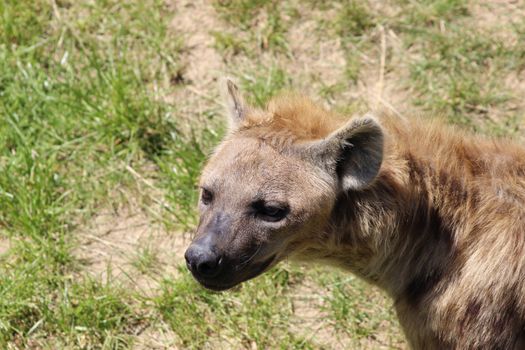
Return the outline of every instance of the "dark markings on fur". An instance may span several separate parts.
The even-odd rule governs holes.
[[[428,240],[430,239],[434,240],[432,247],[436,248],[442,244],[442,249],[450,250],[450,253],[453,253],[453,241],[454,243],[453,233],[450,229],[449,226],[444,223],[441,215],[437,209],[429,205],[427,201],[421,200],[413,210],[408,213],[407,231],[411,233],[416,242],[421,242],[428,246]]]
[[[344,193],[339,195],[333,208],[332,217],[335,223],[348,222],[353,222],[355,218],[355,211],[348,202],[354,202],[349,200],[351,194]]]
[[[515,312],[516,303],[514,299],[509,297],[505,305],[506,307],[498,313],[494,323],[494,329],[497,333],[501,333],[510,327],[514,317],[516,310]]]
[[[466,316],[473,320],[476,319],[480,311],[481,307],[481,303],[479,300],[473,299],[468,303],[466,311]]]
[[[443,272],[439,269],[435,269],[427,273],[421,274],[415,277],[406,287],[405,292],[406,299],[410,304],[416,305],[420,303],[427,293],[434,289],[441,280],[443,276]]]
[[[468,198],[469,198],[469,202],[470,210],[475,211],[479,208],[481,201],[481,196],[480,192],[477,188],[473,188]]]
[[[482,304],[481,304],[480,300],[473,298],[475,299],[470,300],[468,304],[464,315],[460,322],[460,328],[459,330],[460,334],[464,334],[467,328],[471,327],[471,324],[475,324],[476,321],[481,310],[481,308]]]
[[[414,158],[412,154],[407,154],[406,153],[405,158],[407,160],[407,164],[409,172],[409,175],[412,181],[414,179],[419,179],[424,173],[423,169],[419,166],[419,162]]]

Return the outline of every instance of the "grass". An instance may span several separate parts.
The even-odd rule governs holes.
[[[241,83],[241,87],[247,94],[248,103],[256,106],[263,107],[270,97],[290,87],[290,80],[285,73],[280,67],[272,66],[265,70],[265,74],[257,73],[253,75],[244,75]]]
[[[0,0],[0,261],[0,347],[12,349],[38,348],[125,349],[140,345],[145,328],[154,334],[168,328],[171,343],[183,348],[254,348],[315,349],[341,347],[397,349],[404,345],[390,303],[382,293],[342,272],[285,264],[227,294],[210,293],[198,287],[181,263],[182,257],[172,252],[169,265],[182,266],[169,273],[163,270],[167,248],[152,241],[131,251],[127,279],[144,278],[153,283],[152,290],[132,288],[109,272],[104,278],[90,273],[90,265],[75,253],[84,245],[82,238],[103,211],[119,211],[136,203],[150,220],[158,222],[175,238],[195,229],[196,182],[207,155],[225,132],[214,85],[208,83],[216,72],[211,68],[202,83],[192,77],[191,53],[199,49],[184,40],[193,34],[170,25],[181,9],[168,0],[90,2],[86,1]],[[202,28],[200,33],[221,59],[227,73],[237,77],[250,102],[261,107],[278,91],[299,87],[345,114],[373,104],[365,98],[371,76],[377,77],[383,54],[385,79],[395,83],[394,92],[409,91],[411,98],[403,101],[417,112],[446,115],[451,122],[489,134],[519,136],[525,110],[522,100],[524,85],[519,83],[525,68],[525,51],[516,38],[525,33],[524,19],[496,25],[497,30],[488,30],[476,20],[474,3],[464,0],[362,2],[351,0],[329,2],[315,1],[230,0],[213,2],[212,13],[218,24],[216,28]],[[298,290],[315,298],[314,310],[324,336],[304,328]],[[117,252],[107,243],[102,253],[111,256]],[[313,23],[314,31],[305,33],[302,24]],[[199,65],[206,65],[208,57],[200,57]]]
[[[288,320],[292,314],[292,304],[290,299],[282,297],[295,282],[287,269],[280,268],[273,270],[256,283],[248,283],[245,288],[228,293],[220,294],[207,292],[195,284],[192,278],[185,269],[180,270],[183,277],[175,281],[168,280],[163,283],[162,293],[155,301],[158,310],[169,325],[176,330],[179,337],[181,337],[183,346],[189,348],[201,348],[207,345],[215,343],[219,346],[230,346],[234,348],[248,348],[254,343],[263,348],[288,348],[303,349],[309,346],[308,342],[288,332]]]
[[[440,21],[450,22],[455,21],[469,14],[469,2],[466,0],[443,0],[429,1],[425,0],[416,2],[412,1],[402,1],[400,2],[407,14],[403,21],[405,25],[415,28],[419,28],[438,25]]]
[[[134,317],[129,293],[119,293],[118,288],[84,278],[73,278],[75,260],[71,252],[75,229],[91,216],[98,205],[108,205],[119,196],[108,196],[116,187],[130,184],[130,175],[123,169],[126,164],[138,165],[159,153],[169,137],[177,131],[170,114],[171,106],[157,102],[147,85],[154,83],[166,73],[177,68],[172,65],[179,48],[168,43],[166,25],[160,26],[158,22],[162,7],[160,2],[137,3],[132,6],[109,1],[97,6],[68,4],[52,9],[49,2],[27,2],[28,8],[15,1],[3,1],[2,5],[4,34],[1,49],[2,98],[0,108],[4,122],[0,128],[0,187],[3,198],[0,202],[0,224],[4,235],[13,245],[0,269],[4,278],[0,286],[2,331],[0,341],[2,347],[13,342],[22,346],[31,346],[29,336],[39,332],[49,337],[62,338],[66,344],[77,344],[77,329],[82,329],[85,347],[93,347],[104,343],[110,334],[121,331]],[[145,60],[155,62],[154,69],[144,64]],[[161,56],[160,48],[167,50]],[[10,14],[23,13],[21,17]]]
[[[396,332],[397,326],[397,321],[394,313],[391,308],[377,309],[377,304],[380,299],[382,304],[390,303],[382,293],[375,289],[371,289],[367,284],[353,276],[332,273],[320,278],[320,282],[323,287],[327,289],[328,293],[324,307],[326,311],[330,316],[334,327],[337,331],[351,338],[354,347],[358,348],[363,340],[376,337],[383,330],[381,335],[386,339],[383,341],[393,348],[399,340],[399,336]]]
[[[219,0],[213,2],[215,8],[224,21],[230,24],[232,28],[237,33],[225,33],[218,34],[214,32],[215,39],[218,47],[223,47],[226,45],[231,48],[239,47],[239,42],[244,42],[247,47],[243,51],[249,55],[252,50],[256,51],[269,51],[275,53],[287,53],[289,50],[286,38],[286,34],[289,27],[296,17],[296,11],[285,3],[273,0]],[[234,39],[237,35],[243,40]]]
[[[152,271],[154,271],[160,262],[157,256],[157,253],[154,248],[152,248],[147,246],[140,249],[137,253],[136,259],[134,262],[134,267],[142,273],[146,274]]]

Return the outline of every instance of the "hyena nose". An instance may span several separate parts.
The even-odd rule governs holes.
[[[217,276],[220,272],[222,268],[223,264],[223,260],[221,256],[215,253],[211,249],[198,245],[191,245],[187,250],[185,254],[186,263],[191,272],[199,277],[207,278],[211,278]]]

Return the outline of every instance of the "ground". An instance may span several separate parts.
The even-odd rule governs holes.
[[[467,0],[309,1],[241,0],[148,0],[142,1],[0,0],[0,347],[11,349],[336,349],[403,349],[407,348],[392,309],[392,302],[380,291],[348,274],[326,267],[285,262],[268,273],[225,294],[206,292],[193,281],[183,264],[183,254],[195,227],[196,180],[204,160],[223,133],[223,107],[216,81],[225,75],[234,76],[253,104],[262,105],[279,90],[299,90],[330,109],[349,115],[380,108],[402,115],[414,114],[444,118],[461,127],[492,136],[522,139],[525,110],[525,4],[515,0],[471,1]]]

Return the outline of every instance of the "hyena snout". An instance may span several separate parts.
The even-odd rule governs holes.
[[[224,257],[205,244],[196,242],[190,245],[185,254],[186,263],[189,270],[199,279],[213,278],[219,275],[224,265]]]
[[[221,220],[211,220],[210,224],[200,225],[202,231],[198,232],[196,238],[187,249],[185,256],[187,267],[199,283],[210,290],[220,291],[229,289],[248,279],[255,277],[269,268],[276,258],[275,254],[267,254],[262,244],[255,243],[248,239],[237,241],[232,236],[243,236],[243,232],[225,228],[219,225],[219,230],[216,222]]]

